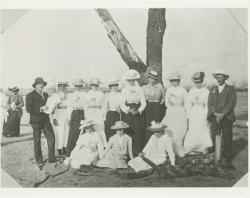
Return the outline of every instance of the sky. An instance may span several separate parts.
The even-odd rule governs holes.
[[[1,27],[3,32],[1,36],[1,87],[6,88],[12,86],[18,86],[22,88],[30,88],[36,77],[41,76],[47,81],[49,86],[53,86],[55,81],[64,80],[71,82],[76,78],[82,78],[87,81],[92,77],[97,77],[104,81],[114,76],[121,78],[128,68],[109,39],[99,17],[95,11],[90,9],[80,10],[1,10]],[[225,70],[230,76],[230,81],[238,81],[247,80],[247,37],[226,9],[179,9],[166,9],[166,19],[167,25],[164,36],[163,49],[163,82],[167,85],[167,77],[171,72],[180,71],[183,76],[183,83],[189,83],[193,73],[197,71],[203,71],[207,74],[205,80],[209,83],[214,81],[211,74],[219,69]],[[109,9],[110,13],[129,42],[142,60],[146,63],[146,43],[147,9]],[[243,27],[247,30],[247,9],[231,9]]]

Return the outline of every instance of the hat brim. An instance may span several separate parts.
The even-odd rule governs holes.
[[[19,91],[19,88],[8,88],[8,90],[12,92]]]
[[[67,83],[57,83],[57,86],[62,85],[64,85],[69,86],[69,84]]]
[[[160,78],[157,76],[153,75],[149,73],[148,72],[148,77],[158,80]]]
[[[167,128],[165,125],[164,127],[158,128],[153,128],[149,127],[146,129],[152,132],[159,133],[157,132],[162,132]]]
[[[193,83],[194,82],[198,82],[196,83],[201,82],[204,80],[200,78],[198,79],[192,78]]]
[[[44,81],[42,82],[37,82],[33,83],[32,87],[33,85],[34,89],[36,85],[40,83],[43,83],[45,87],[47,84],[48,83]]]
[[[75,84],[75,83],[72,85],[77,86],[83,86],[83,84]]]
[[[130,127],[128,126],[119,127],[115,126],[112,126],[111,129],[113,130],[126,129]]]
[[[214,73],[212,74],[215,79],[217,75],[223,75],[227,81],[228,77],[229,79],[229,75],[228,74],[218,73]]]
[[[96,125],[94,122],[93,124],[82,126],[79,127],[79,129],[82,129],[90,127]]]
[[[180,81],[182,79],[180,78],[168,78],[169,81]]]

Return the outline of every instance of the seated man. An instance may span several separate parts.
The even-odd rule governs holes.
[[[158,123],[156,123],[153,121],[151,125],[148,129],[154,133],[149,140],[142,153],[139,154],[139,156],[133,159],[128,162],[128,165],[137,172],[150,169],[152,167],[146,163],[141,157],[142,156],[150,160],[157,165],[159,165],[165,162],[166,160],[167,155],[169,156],[170,160],[172,166],[175,166],[175,153],[173,152],[172,145],[172,140],[168,135],[166,132],[166,128],[167,127],[162,124]]]

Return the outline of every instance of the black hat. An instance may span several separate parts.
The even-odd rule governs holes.
[[[35,81],[32,86],[35,88],[36,85],[40,83],[43,83],[45,87],[47,84],[48,83],[44,81],[43,78],[39,77],[38,76],[35,80]]]

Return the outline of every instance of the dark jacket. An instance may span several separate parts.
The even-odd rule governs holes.
[[[30,112],[30,123],[36,123],[50,117],[48,115],[40,111],[40,107],[44,106],[46,103],[48,98],[48,94],[44,92],[43,94],[44,98],[35,90],[34,90],[26,96],[26,110],[29,114]]]
[[[235,116],[234,109],[236,105],[237,101],[236,91],[235,91],[234,87],[225,84],[225,86],[221,93],[219,93],[219,91],[218,86],[213,87],[210,91],[208,101],[208,120],[210,119],[214,112],[221,113],[222,113],[226,116],[223,117],[226,118],[231,121],[235,121]]]

